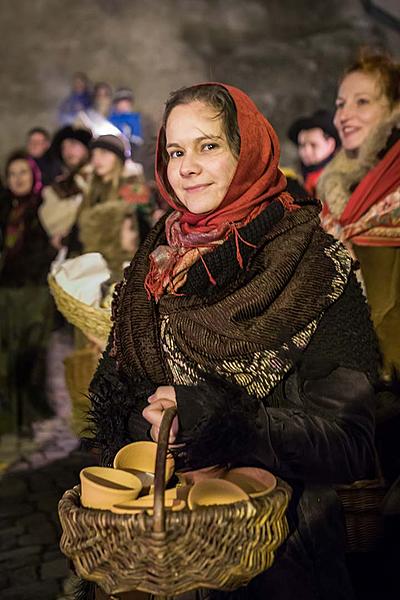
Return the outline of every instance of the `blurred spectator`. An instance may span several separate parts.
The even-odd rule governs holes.
[[[109,117],[110,122],[117,127],[127,138],[133,147],[143,145],[141,117],[140,112],[134,112],[134,98],[132,90],[129,88],[120,88],[115,92],[113,100],[112,111]]]
[[[70,173],[82,165],[86,163],[89,157],[89,145],[92,138],[92,134],[89,130],[81,128],[75,128],[71,126],[65,126],[56,133],[53,140],[52,147],[53,151],[61,161],[64,174]]]
[[[0,271],[0,309],[2,317],[0,321],[0,432],[9,431],[29,432],[30,424],[37,419],[50,414],[45,389],[45,371],[46,349],[53,323],[53,304],[47,287],[47,275],[50,265],[56,254],[38,218],[38,211],[41,201],[41,185],[40,172],[34,160],[24,152],[17,152],[10,156],[6,165],[6,178],[7,188],[3,195],[0,207],[1,252]]]
[[[29,155],[34,158],[41,172],[41,176],[43,185],[46,185],[52,181],[61,171],[61,162],[53,153],[51,145],[51,137],[49,133],[46,129],[39,127],[34,127],[27,133],[26,150]]]
[[[150,204],[150,191],[143,179],[143,175],[138,173],[137,164],[126,160],[126,149],[122,140],[118,136],[104,135],[91,142],[93,175],[81,206],[77,224],[78,236],[84,252],[100,252],[107,261],[113,280],[117,280],[121,277],[124,263],[131,260],[134,253],[131,248],[135,245],[132,240],[141,241],[150,228],[152,208]],[[132,243],[126,242],[128,237]]]
[[[73,123],[79,111],[85,110],[91,106],[91,97],[89,80],[85,73],[78,72],[73,75],[71,93],[61,102],[59,109],[59,123],[62,125],[68,125]]]
[[[310,116],[301,117],[294,122],[289,129],[288,134],[289,139],[297,146],[304,183],[304,187],[311,196],[314,196],[318,179],[323,169],[333,158],[340,143],[338,134],[333,122],[333,115],[323,110],[319,110]]]
[[[42,190],[43,202],[39,210],[40,219],[55,248],[61,249],[64,239],[69,233],[75,222],[91,170],[88,166],[90,156],[89,145],[92,138],[91,133],[84,129],[75,129],[67,125],[56,134],[53,144],[53,150],[60,160],[63,167],[63,173]]]
[[[104,82],[99,82],[95,84],[93,94],[92,106],[95,111],[104,117],[107,118],[111,110],[112,102],[112,88],[108,83]]]
[[[100,82],[95,85],[93,99],[93,105],[85,110],[79,111],[74,122],[74,126],[79,128],[83,127],[91,130],[94,137],[111,134],[119,136],[121,133],[119,129],[109,121],[108,116],[110,112],[112,101],[112,90],[110,85],[104,82]]]
[[[28,131],[26,143],[26,150],[29,155],[36,160],[42,158],[43,156],[50,147],[51,139],[49,132],[45,129],[41,127],[34,127]]]
[[[398,390],[400,370],[400,125],[400,62],[385,53],[363,48],[356,60],[345,72],[340,82],[336,104],[335,120],[342,143],[342,149],[323,173],[318,186],[318,190],[323,204],[321,219],[324,228],[344,244],[360,265],[359,275],[362,279],[372,318],[379,341],[383,362],[382,377],[395,392],[399,427],[400,423],[400,394]],[[396,475],[400,474],[400,461]]]

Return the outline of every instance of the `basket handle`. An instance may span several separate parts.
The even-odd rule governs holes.
[[[165,508],[164,504],[165,490],[165,482],[166,462],[170,432],[173,420],[177,413],[177,407],[170,407],[164,411],[160,427],[158,439],[155,470],[154,498],[153,532],[157,534],[165,532]]]

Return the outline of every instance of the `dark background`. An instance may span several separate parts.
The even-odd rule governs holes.
[[[154,135],[168,92],[184,85],[206,80],[222,81],[242,88],[249,93],[276,128],[282,139],[284,165],[294,160],[294,148],[283,138],[288,126],[295,117],[322,107],[333,107],[337,78],[360,44],[386,47],[399,56],[400,36],[391,26],[391,20],[378,12],[381,7],[400,19],[398,0],[377,0],[373,3],[360,0],[21,0],[8,1],[0,0],[0,112],[1,116],[0,161],[13,148],[23,143],[26,130],[35,125],[56,128],[56,107],[68,91],[70,78],[74,71],[85,71],[93,81],[106,80],[114,86],[128,85],[134,89],[138,109],[142,111],[149,141]],[[150,142],[143,156],[149,171],[152,160],[152,148]]]

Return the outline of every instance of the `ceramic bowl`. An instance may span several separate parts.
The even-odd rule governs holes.
[[[200,506],[217,505],[229,504],[250,499],[247,493],[237,485],[229,481],[222,479],[208,479],[195,483],[189,492],[188,497],[188,502],[189,508],[193,510]]]
[[[112,468],[92,466],[82,469],[80,473],[81,489],[81,501],[82,505],[88,508],[93,508],[107,510],[111,508],[114,504],[130,500],[137,498],[142,488],[141,481],[134,475],[126,471]]]
[[[274,475],[268,471],[263,469],[250,467],[239,467],[230,470],[224,475],[224,480],[229,481],[237,485],[247,493],[251,497],[257,497],[273,490],[276,486],[276,479]]]
[[[118,503],[111,507],[111,511],[118,514],[136,514],[145,510],[150,514],[153,514],[154,500],[154,495],[151,494],[129,501],[122,503]],[[175,489],[165,490],[164,505],[167,510],[177,511],[183,509],[186,505],[185,501],[177,498],[177,490]]]
[[[142,482],[143,488],[148,491],[154,482],[155,465],[157,450],[157,443],[149,441],[144,441],[140,442],[134,442],[121,448],[115,456],[113,464],[115,468],[126,470],[136,475]],[[167,455],[166,466],[166,482],[170,479],[174,471],[174,460],[171,455]]]

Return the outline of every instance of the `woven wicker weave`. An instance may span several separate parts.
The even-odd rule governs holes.
[[[97,366],[100,354],[94,348],[84,348],[75,351],[65,358],[64,362],[66,383],[72,404],[72,415],[71,424],[73,431],[80,436],[86,425],[86,415],[89,408],[88,388]]]
[[[381,505],[384,497],[387,491],[387,484],[381,479],[371,481],[358,481],[351,485],[338,487],[337,492],[342,504],[344,511],[346,531],[346,548],[347,552],[367,552],[376,550],[383,537],[383,516],[381,512]]]
[[[97,511],[80,507],[79,487],[65,493],[59,504],[59,514],[63,530],[61,549],[73,562],[78,575],[85,579],[97,582],[107,594],[115,594],[136,589],[163,597],[182,593],[198,588],[209,588],[231,590],[241,586],[272,565],[276,551],[287,535],[288,531],[285,513],[290,495],[290,488],[280,480],[275,489],[260,497],[228,505],[203,507],[192,511],[185,509],[179,512],[164,512],[164,490],[159,494],[158,482],[163,482],[164,471],[159,468],[160,460],[157,455],[156,471],[154,517],[144,512],[134,515],[113,514],[109,511]],[[165,456],[168,440],[168,432],[164,444]]]
[[[49,274],[48,283],[58,309],[69,322],[78,328],[85,334],[89,336],[93,336],[106,343],[111,327],[111,314],[109,309],[97,308],[88,305],[69,294],[58,284],[53,276]]]

